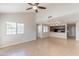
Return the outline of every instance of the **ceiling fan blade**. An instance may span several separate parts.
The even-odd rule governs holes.
[[[32,7],[31,7],[29,8],[25,9],[28,10],[32,9]]]
[[[35,5],[39,5],[39,3],[35,3]]]
[[[30,5],[34,5],[32,3],[28,3]]]
[[[39,9],[46,9],[46,7],[38,6]]]
[[[38,11],[39,10],[35,10],[36,14]]]

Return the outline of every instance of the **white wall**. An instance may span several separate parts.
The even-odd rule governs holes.
[[[79,23],[77,21],[76,26],[76,40],[79,40]]]
[[[0,47],[3,47],[16,44],[25,42],[33,40],[35,40],[36,34],[36,29],[35,18],[35,14],[33,13],[11,13],[7,14],[0,14],[0,30],[1,32],[0,37],[1,35],[0,40]],[[15,22],[24,23],[24,34],[20,35],[16,34],[17,35],[6,35],[6,27],[5,23],[6,21]]]

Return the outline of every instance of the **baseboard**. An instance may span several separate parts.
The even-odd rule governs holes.
[[[31,41],[36,40],[36,38],[34,38],[29,40],[23,41],[14,42],[9,44],[4,44],[0,45],[0,48],[2,48],[10,46],[19,44]]]

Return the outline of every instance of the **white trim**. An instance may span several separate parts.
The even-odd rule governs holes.
[[[32,41],[37,39],[35,38],[31,39],[25,41],[21,41],[15,42],[8,44],[10,43],[6,44],[2,44],[1,43],[0,48],[2,48],[15,45],[27,42]]]

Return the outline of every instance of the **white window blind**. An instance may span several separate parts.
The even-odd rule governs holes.
[[[7,32],[7,34],[16,34],[16,23],[14,22],[6,22]]]
[[[10,22],[6,22],[6,34],[24,34],[24,24],[22,23]]]
[[[17,34],[23,34],[24,32],[24,24],[20,23],[17,23]]]

